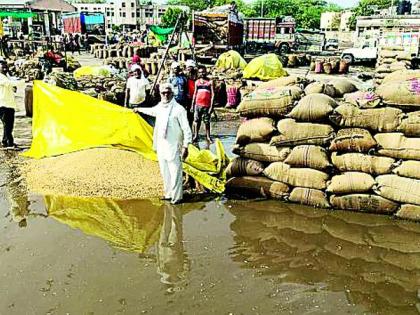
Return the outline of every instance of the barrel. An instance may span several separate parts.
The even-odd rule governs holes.
[[[25,87],[24,96],[24,101],[26,116],[28,117],[32,117],[33,115],[33,87],[32,85],[28,85]]]

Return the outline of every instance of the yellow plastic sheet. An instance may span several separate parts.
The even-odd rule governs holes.
[[[66,90],[40,81],[35,81],[34,86],[33,119],[33,139],[31,148],[22,155],[29,157],[40,158],[54,156],[91,148],[108,146],[119,147],[132,150],[137,152],[147,159],[158,160],[153,149],[153,129],[141,117],[130,110],[89,96],[78,92]],[[216,155],[207,150],[200,150],[190,145],[191,154],[183,165],[186,172],[208,189],[220,193],[224,191],[225,178],[224,170],[228,162],[223,146],[220,141],[216,139]]]
[[[220,69],[226,70],[233,69],[243,69],[245,68],[247,64],[246,62],[238,52],[233,50],[224,53],[220,55],[216,63],[216,67]]]
[[[98,76],[109,76],[112,74],[111,73],[107,67],[103,66],[82,66],[74,71],[73,74],[74,78],[79,78],[83,76],[89,76],[87,75]]]
[[[266,54],[253,59],[245,68],[242,76],[246,79],[250,79],[271,80],[281,77],[288,76],[288,73],[284,70],[282,65],[278,57],[274,54]]]

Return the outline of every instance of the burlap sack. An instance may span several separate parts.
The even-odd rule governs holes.
[[[389,64],[383,64],[379,66],[375,69],[376,74],[377,73],[382,74],[382,73],[386,74],[391,73],[390,66]]]
[[[380,98],[376,93],[368,91],[355,91],[357,92],[349,93],[345,94],[344,97],[345,102],[349,103],[356,106],[360,108],[372,108],[376,107],[381,103],[381,99]]]
[[[390,107],[374,109],[361,109],[349,104],[343,104],[338,106],[330,116],[330,120],[337,125],[345,127],[357,127],[370,129],[375,131],[394,132],[400,124],[404,113],[399,109]]]
[[[392,172],[400,176],[417,179],[420,179],[420,161],[417,161],[410,160],[406,161],[402,161],[400,165],[393,169]]]
[[[305,205],[322,208],[329,208],[331,207],[329,203],[326,195],[323,191],[315,189],[296,187],[292,191],[287,199],[292,202]]]
[[[331,126],[324,124],[302,123],[298,123],[292,119],[283,119],[278,122],[277,127],[280,134],[281,135],[272,137],[270,144],[276,146],[284,146],[307,145],[313,144],[314,145],[325,145],[329,143],[333,139],[335,135],[334,130]]]
[[[390,64],[390,70],[393,72],[407,69],[411,68],[411,66],[409,62],[407,61],[397,61]]]
[[[408,204],[403,204],[400,209],[395,215],[400,218],[417,221],[420,221],[420,206]]]
[[[393,82],[408,81],[414,79],[420,79],[420,69],[418,70],[403,70],[397,71],[387,75],[383,80],[383,84],[385,84]]]
[[[397,51],[393,51],[381,49],[380,54],[379,54],[381,58],[396,58],[398,54],[398,52]]]
[[[420,111],[414,111],[416,112],[412,112],[405,115],[397,129],[397,131],[401,132],[406,136],[420,137]]]
[[[284,162],[289,165],[295,167],[299,167],[310,168],[320,170],[324,170],[332,165],[329,163],[328,155],[325,149],[319,146],[309,145],[300,145],[293,148],[291,152]]]
[[[298,120],[296,121],[312,122],[322,120],[326,118],[333,110],[338,105],[334,99],[324,94],[316,93],[305,96],[298,103],[286,117],[288,117]]]
[[[391,64],[396,61],[395,57],[391,58],[384,58],[380,60],[381,64]]]
[[[411,62],[413,58],[411,55],[411,53],[403,51],[404,52],[398,52],[397,57],[396,55],[396,60],[401,61],[407,61]]]
[[[304,77],[297,76],[293,75],[290,76],[282,77],[259,84],[256,89],[266,89],[282,87],[288,86],[299,85],[306,86],[308,82],[308,80]]]
[[[257,118],[246,121],[240,125],[237,133],[236,142],[237,144],[244,145],[253,142],[263,142],[268,141],[273,133],[276,129],[274,125],[275,124],[274,120],[270,118],[265,117],[263,118]]]
[[[357,211],[373,213],[384,213],[388,214],[396,212],[398,210],[399,204],[376,195],[366,194],[351,194],[347,195],[341,196],[332,195],[330,198],[330,203],[332,207],[336,209]]]
[[[398,202],[403,203],[407,203],[411,204],[420,205],[420,180],[402,177],[395,175],[381,175],[376,178],[377,185],[374,187],[374,191],[381,196],[388,199]]]
[[[267,198],[278,199],[284,199],[288,194],[289,188],[286,184],[268,179],[268,178],[260,176],[255,177],[249,176],[242,177],[236,177],[231,179],[226,182],[226,193],[231,193],[238,194],[242,196],[255,196]]]
[[[264,175],[273,180],[279,181],[287,184],[293,186],[310,188],[319,189],[325,189],[326,185],[329,175],[323,172],[317,170],[306,168],[293,168],[286,164],[282,162],[273,162],[263,171]]]
[[[240,157],[236,157],[230,162],[226,169],[226,175],[229,179],[230,177],[247,176],[256,176],[262,173],[264,169],[264,165],[262,162],[249,159],[242,158]]]
[[[266,143],[251,143],[243,147],[235,147],[232,152],[241,156],[241,157],[263,162],[269,162],[284,161],[291,152],[291,148],[285,148],[272,146]]]
[[[331,159],[333,164],[340,172],[356,171],[368,173],[374,175],[389,174],[391,171],[395,162],[395,160],[391,158],[387,157],[373,156],[360,153],[347,153],[339,155],[337,152],[332,152]]]
[[[379,150],[378,153],[381,155],[401,159],[405,159],[420,160],[420,138],[409,138],[405,137],[402,133],[381,133],[375,135],[375,140],[377,141]]]
[[[362,193],[371,190],[375,183],[375,181],[372,176],[366,173],[358,172],[346,172],[340,175],[333,176],[331,180],[328,184],[326,191],[336,194],[341,194]]]
[[[368,130],[357,128],[340,129],[336,136],[331,143],[330,148],[331,151],[352,152],[367,152],[371,149],[376,146],[376,141],[372,137]]]
[[[248,118],[269,116],[270,117],[280,117],[285,115],[293,108],[295,101],[300,99],[303,93],[303,92],[298,86],[289,86],[287,87],[282,87],[262,89],[255,90],[244,97],[237,109],[241,116],[250,117]]]
[[[335,97],[336,95],[336,91],[334,87],[332,85],[323,83],[321,82],[313,82],[306,87],[304,91],[306,95],[314,94],[315,93],[320,94],[318,93],[325,94],[331,97]]]
[[[376,91],[378,95],[382,98],[384,103],[388,105],[394,105],[410,107],[420,107],[420,79],[410,79],[412,80],[400,81],[395,81],[381,84]]]
[[[358,90],[356,86],[350,81],[346,79],[334,79],[329,82],[330,85],[334,86],[334,87],[336,91],[336,97],[343,97],[344,94],[350,93],[354,92]]]

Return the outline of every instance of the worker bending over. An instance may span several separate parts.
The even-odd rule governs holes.
[[[192,134],[188,122],[186,109],[174,100],[173,85],[164,82],[160,87],[161,102],[151,108],[137,108],[133,109],[134,112],[141,113],[156,117],[153,139],[153,147],[157,153],[160,169],[164,184],[164,200],[170,200],[174,204],[182,202],[183,196],[183,188],[182,184],[183,180],[182,161],[188,156],[188,146],[191,142],[192,138]]]

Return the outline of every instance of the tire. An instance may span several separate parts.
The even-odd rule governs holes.
[[[289,52],[290,50],[290,48],[288,44],[286,44],[284,43],[280,45],[278,49],[278,50],[280,54],[285,54]]]
[[[349,54],[344,54],[346,55],[343,55],[342,59],[346,61],[350,64],[353,64],[354,63],[354,59],[353,55]]]

